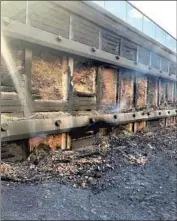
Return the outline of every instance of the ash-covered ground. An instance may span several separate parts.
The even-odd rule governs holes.
[[[177,179],[176,175],[177,171],[177,127],[170,128],[160,129],[156,132],[141,133],[120,137],[115,131],[108,136],[102,137],[98,136],[94,146],[74,151],[58,151],[54,153],[50,152],[47,147],[41,147],[37,151],[33,152],[26,162],[16,163],[11,163],[5,162],[1,164],[2,188],[2,198],[1,202],[2,210],[2,218],[7,220],[11,219],[56,220],[154,220],[177,220],[177,210],[176,206],[177,200]]]

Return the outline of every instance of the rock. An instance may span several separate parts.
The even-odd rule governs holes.
[[[84,189],[86,187],[86,183],[84,182],[81,184]]]
[[[97,183],[96,179],[90,177],[89,180],[90,184],[92,185],[96,185]]]

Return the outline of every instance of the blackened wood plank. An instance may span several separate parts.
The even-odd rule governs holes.
[[[84,44],[95,47],[99,48],[99,27],[88,21],[83,18],[82,18],[78,16],[72,16],[72,32],[73,34],[72,39]],[[92,33],[90,36],[90,32]]]

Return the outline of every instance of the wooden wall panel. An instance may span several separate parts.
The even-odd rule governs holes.
[[[86,20],[85,19],[75,15],[72,15],[72,23],[71,27],[72,31],[72,39],[86,45],[98,48],[99,46],[99,30],[100,30],[98,26]]]
[[[63,9],[58,6],[53,2],[47,1],[39,1],[33,2],[35,1],[30,2],[29,0],[29,22],[31,26],[35,27],[40,29],[54,34],[63,36],[64,37],[69,38],[69,31],[70,17],[69,12]]]
[[[134,43],[126,39],[123,39],[122,42],[122,47],[121,56],[122,56],[130,60],[136,61],[134,60],[136,60],[137,52],[137,45]]]
[[[113,54],[118,55],[120,54],[120,46],[121,40],[120,36],[119,36],[116,34],[105,29],[102,29],[102,41],[101,39],[102,46],[102,50]]]

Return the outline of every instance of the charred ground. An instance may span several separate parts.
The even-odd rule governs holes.
[[[96,194],[100,198],[102,210],[106,210],[111,211],[106,216],[108,219],[115,218],[131,219],[131,215],[137,219],[141,220],[146,219],[161,220],[174,220],[177,218],[176,213],[176,187],[177,129],[174,127],[160,130],[156,132],[140,133],[131,135],[127,134],[122,137],[114,131],[108,136],[102,137],[98,136],[94,146],[74,151],[66,151],[62,152],[58,151],[54,153],[50,152],[47,147],[41,147],[37,152],[33,152],[27,162],[15,163],[10,163],[6,162],[1,164],[2,184],[2,195],[7,196],[7,189],[13,186],[15,192],[21,185],[28,186],[37,184],[38,188],[45,183],[50,191],[57,191],[51,189],[52,185],[65,185],[72,189],[79,190],[84,189],[94,195]],[[129,216],[120,211],[115,212],[121,204],[130,209]],[[140,214],[141,210],[142,217],[139,215],[133,216],[134,213]],[[3,211],[4,217],[8,217],[5,211]],[[96,214],[97,218],[102,217],[101,214]],[[14,181],[19,183],[13,183],[8,181]],[[92,212],[88,217],[92,217]],[[131,213],[132,209],[136,211]]]

